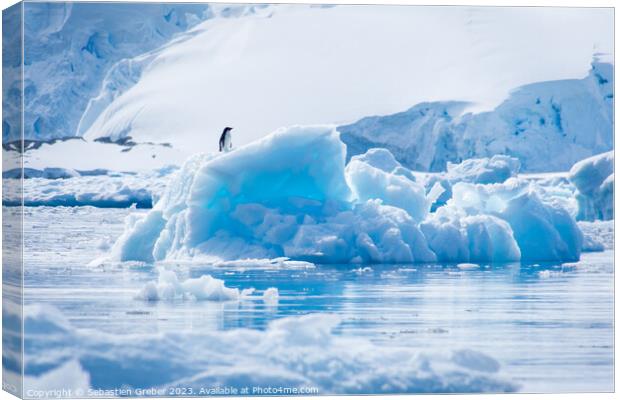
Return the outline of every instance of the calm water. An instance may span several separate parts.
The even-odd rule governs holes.
[[[29,208],[25,216],[26,244],[26,303],[49,303],[61,310],[74,326],[118,334],[164,332],[184,330],[226,330],[241,327],[263,329],[269,321],[286,316],[322,312],[336,313],[344,320],[336,332],[340,335],[363,336],[382,346],[403,345],[424,350],[466,348],[482,351],[500,362],[502,373],[518,384],[522,391],[613,391],[613,252],[585,254],[577,265],[532,265],[512,264],[485,266],[475,269],[460,269],[455,265],[371,265],[369,270],[358,270],[359,266],[343,265],[326,265],[306,270],[265,270],[213,269],[208,266],[166,265],[176,270],[181,279],[208,274],[224,280],[229,287],[264,289],[275,286],[280,292],[279,303],[268,305],[258,295],[242,302],[146,302],[134,298],[144,283],[157,278],[157,271],[151,266],[109,265],[93,268],[85,264],[105,252],[108,244],[122,232],[124,217],[129,210],[82,208]]]

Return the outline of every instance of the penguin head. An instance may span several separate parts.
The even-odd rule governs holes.
[[[225,127],[224,132],[225,133],[226,133],[230,132],[233,128],[231,127]]]

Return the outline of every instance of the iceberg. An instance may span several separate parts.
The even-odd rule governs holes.
[[[336,130],[330,126],[298,127],[279,130],[258,141],[229,153],[216,155],[198,155],[190,158],[173,180],[152,211],[143,217],[128,217],[126,231],[112,248],[113,257],[122,261],[153,261],[184,258],[201,258],[216,262],[246,258],[271,258],[286,257],[296,260],[325,263],[373,262],[378,263],[436,261],[418,227],[416,218],[422,219],[428,211],[423,187],[399,175],[388,173],[361,161],[357,168],[345,169],[345,148]],[[368,193],[364,180],[379,176],[380,184],[402,185],[391,191]],[[405,210],[388,203],[406,201],[397,196],[399,190],[406,195],[417,195]],[[347,182],[354,182],[353,191]]]
[[[614,152],[610,151],[583,160],[576,163],[570,170],[569,175],[569,179],[578,190],[576,197],[578,202],[578,210],[577,219],[590,221],[595,220],[608,220],[613,219],[614,163]]]
[[[451,168],[451,177],[461,173],[462,180],[451,187],[452,197],[434,212],[430,212],[430,205],[443,189],[435,187],[427,194],[412,172],[401,166],[387,150],[374,149],[361,156],[356,156],[345,166],[345,148],[334,126],[296,126],[280,129],[262,139],[228,153],[194,155],[174,176],[154,208],[146,214],[127,216],[125,231],[111,249],[111,258],[120,261],[153,261],[188,259],[205,261],[216,265],[242,259],[269,259],[284,258],[314,263],[331,263],[504,262],[523,260],[568,261],[578,260],[582,247],[582,234],[570,213],[555,204],[541,200],[531,181],[512,177],[501,183],[471,183],[466,180],[500,180],[516,171],[518,163],[507,157],[467,162],[461,167]],[[488,165],[499,165],[498,174],[488,174]]]

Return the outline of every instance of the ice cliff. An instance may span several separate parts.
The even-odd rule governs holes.
[[[112,248],[112,257],[121,261],[132,260],[151,261],[192,258],[215,262],[223,260],[282,257],[319,263],[493,262],[525,260],[578,260],[582,245],[582,235],[573,218],[566,210],[542,200],[527,181],[518,178],[498,179],[501,183],[475,183],[471,170],[483,171],[489,164],[499,165],[498,174],[507,174],[503,167],[511,165],[510,159],[492,163],[488,160],[477,160],[477,168],[466,165],[451,168],[454,183],[451,198],[431,213],[431,203],[444,191],[438,184],[427,193],[425,187],[386,150],[373,150],[345,165],[346,148],[333,126],[297,127],[279,130],[255,142],[226,154],[197,155],[188,160],[171,182],[155,207],[145,216],[129,216],[125,232]],[[464,177],[456,182],[459,170]]]
[[[521,170],[530,172],[557,171],[566,171],[576,162],[592,155],[613,149],[613,68],[611,64],[594,61],[586,78],[551,81],[529,84],[514,90],[509,97],[492,111],[480,113],[464,113],[469,104],[462,102],[439,102],[421,103],[403,112],[391,115],[364,118],[352,124],[338,127],[348,148],[348,158],[374,147],[385,147],[407,168],[424,171],[443,171],[449,162],[457,162],[474,157],[490,157],[496,154],[505,154],[517,158],[521,163]]]

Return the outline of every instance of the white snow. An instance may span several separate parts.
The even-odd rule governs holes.
[[[193,153],[198,142],[208,151],[216,151],[219,134],[224,126],[234,126],[233,139],[237,146],[244,145],[280,127],[295,124],[348,123],[369,115],[393,113],[421,102],[455,99],[474,102],[477,110],[494,108],[516,87],[534,82],[585,77],[595,52],[612,54],[613,13],[608,9],[461,7],[346,6],[325,8],[294,5],[274,5],[237,18],[213,18],[179,35],[175,44],[158,49],[134,85],[115,92],[113,99],[97,116],[89,115],[92,124],[83,134],[87,140],[104,137],[114,140],[130,137],[137,142],[171,143],[176,148]],[[110,88],[106,85],[99,96],[105,97]]]
[[[581,220],[606,220],[613,219],[614,212],[613,208],[614,180],[614,152],[610,151],[577,162],[571,169],[569,173],[569,180],[577,187],[578,191],[577,198],[579,206],[579,210],[577,218]]]

